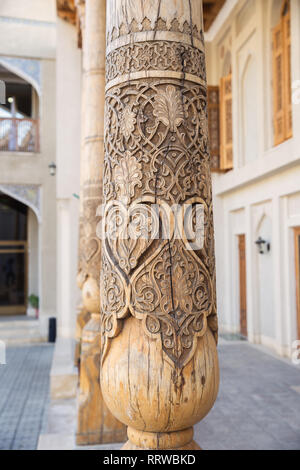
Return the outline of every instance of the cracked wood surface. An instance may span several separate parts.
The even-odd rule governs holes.
[[[107,236],[102,245],[101,298],[102,365],[101,381],[103,396],[108,406],[118,419],[127,424],[129,441],[124,448],[199,448],[192,440],[192,426],[206,415],[216,399],[218,388],[217,330],[213,218],[206,104],[206,78],[202,20],[202,4],[197,0],[155,0],[151,2],[124,0],[112,0],[108,3],[107,26],[107,48],[104,175],[103,185],[105,205],[104,226]],[[162,209],[154,216],[148,217],[154,203],[164,207],[190,205],[194,212],[196,204],[201,204],[204,210],[205,230],[203,247],[193,249],[185,234],[178,238],[171,223],[169,239],[151,236],[155,227],[158,234],[166,229]],[[142,231],[135,233],[135,237],[110,236],[110,227],[120,223],[128,210]],[[170,43],[176,43],[175,54],[171,53]]]

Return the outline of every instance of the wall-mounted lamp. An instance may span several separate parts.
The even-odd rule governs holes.
[[[53,162],[51,162],[48,166],[50,173],[51,176],[55,176],[56,174],[56,164]]]
[[[259,252],[259,254],[265,254],[269,252],[271,248],[271,247],[270,243],[260,237],[256,240],[255,244],[257,245]]]

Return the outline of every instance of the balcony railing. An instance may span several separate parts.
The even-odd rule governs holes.
[[[39,135],[38,120],[29,119],[9,118],[0,118],[0,151],[23,152],[39,152]]]

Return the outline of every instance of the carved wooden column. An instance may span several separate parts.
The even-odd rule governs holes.
[[[193,425],[204,417],[214,404],[218,392],[219,376],[217,352],[217,330],[214,245],[210,165],[206,105],[206,81],[202,10],[202,2],[198,0],[108,0],[107,9],[106,93],[104,187],[105,205],[104,227],[107,235],[102,245],[101,298],[102,359],[101,380],[102,392],[107,405],[119,420],[128,425],[128,442],[123,449],[200,449],[193,439]],[[170,236],[166,239],[160,235],[166,232],[167,224],[162,209],[176,205],[177,209],[185,204],[191,209],[193,229],[197,204],[204,209],[204,245],[199,244],[193,249],[184,230],[181,237],[175,236],[175,219],[170,218]],[[154,203],[160,208],[149,216]],[[128,207],[131,215],[124,226]]]
[[[92,316],[83,329],[80,365],[80,384],[78,408],[78,422],[76,438],[77,444],[81,445],[123,441],[125,436],[125,428],[109,411],[103,400],[100,387],[100,302],[99,284],[101,253],[101,243],[96,234],[96,229],[98,221],[96,214],[97,209],[102,202],[102,178],[104,153],[103,140],[105,71],[105,0],[85,0],[85,28],[83,42],[83,62],[84,76],[83,81],[85,101],[83,126],[84,132],[82,171],[82,221],[83,233],[81,237],[82,263],[82,271],[84,275],[84,281],[82,287],[83,306]]]
[[[84,74],[82,75],[81,96],[81,132],[82,136],[81,141],[81,160],[80,185],[81,191],[80,198],[79,221],[79,231],[78,254],[78,263],[77,286],[82,290],[84,282],[86,278],[86,273],[84,269],[84,256],[83,247],[84,235],[83,212],[83,186],[84,144],[84,139],[85,135],[84,131],[85,113],[85,97]],[[77,309],[78,313],[76,318],[75,345],[75,351],[74,360],[75,366],[78,366],[78,374],[79,371],[81,348],[82,331],[84,327],[90,319],[90,312],[88,312],[82,302]],[[82,51],[83,49],[83,40],[85,33],[85,0],[76,0],[77,20],[79,23],[78,28],[80,29],[81,43]]]

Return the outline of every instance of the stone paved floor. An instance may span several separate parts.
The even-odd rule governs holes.
[[[300,450],[300,393],[292,387],[300,387],[300,368],[292,365],[289,361],[279,359],[245,342],[227,343],[223,341],[219,348],[221,379],[220,392],[215,406],[206,418],[195,426],[195,439],[203,449],[252,450]]]
[[[40,345],[35,345],[12,347],[7,348],[6,355],[6,365],[0,365],[0,449],[36,449],[39,435],[41,431],[45,412],[47,405],[49,394],[49,376],[53,351],[53,345],[42,344]]]

